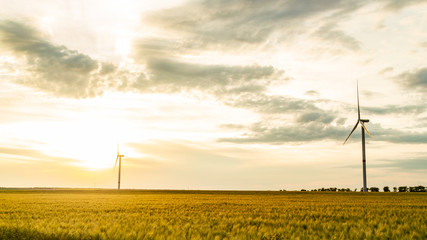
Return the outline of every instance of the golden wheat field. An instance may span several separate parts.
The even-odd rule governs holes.
[[[0,190],[0,239],[7,239],[427,239],[427,193],[371,193],[311,192],[273,192],[223,191],[158,191],[136,190],[65,190]]]

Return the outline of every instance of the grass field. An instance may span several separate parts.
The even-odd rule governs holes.
[[[216,191],[174,191],[108,190],[0,190],[0,239],[319,239],[427,239],[427,193],[371,193],[311,192],[238,192]]]

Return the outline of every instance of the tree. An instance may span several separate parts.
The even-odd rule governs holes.
[[[393,192],[397,192],[397,187],[393,187]]]
[[[379,188],[377,187],[371,187],[369,190],[372,192],[379,192]]]
[[[399,192],[407,192],[408,190],[407,186],[401,186],[398,188]]]
[[[420,185],[420,186],[415,187],[418,193],[419,192],[426,192],[426,188],[425,187]]]
[[[390,190],[388,186],[386,186],[383,188],[384,192],[390,192]]]
[[[421,186],[417,186],[411,187],[409,189],[410,192],[424,192],[426,191],[425,187],[420,185]]]

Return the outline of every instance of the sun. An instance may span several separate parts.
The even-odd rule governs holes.
[[[105,141],[101,139],[96,139],[98,140],[87,142],[86,144],[82,144],[78,146],[80,150],[78,154],[75,154],[74,158],[80,161],[79,165],[89,170],[98,170],[110,168],[114,166],[116,156],[115,147],[114,141]]]
[[[114,167],[117,151],[117,144],[122,142],[117,133],[120,125],[104,119],[93,118],[89,120],[84,119],[76,121],[65,121],[64,123],[54,124],[49,127],[53,130],[45,134],[46,147],[45,151],[51,155],[75,160],[72,164],[89,170],[100,170]]]

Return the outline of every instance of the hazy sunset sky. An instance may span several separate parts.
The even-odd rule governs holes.
[[[427,185],[427,1],[415,0],[348,1],[324,0],[245,1],[241,0],[193,1],[146,0],[142,1],[41,1],[0,0],[0,187],[91,187],[116,188],[118,171],[113,171],[117,143],[125,156],[122,160],[122,188],[175,189],[252,189],[267,190],[330,187],[360,188],[362,184],[362,171],[360,127],[346,144],[342,144],[357,120],[356,83],[358,79],[362,118],[370,119],[366,126],[374,138],[367,138],[367,165],[368,187]]]

